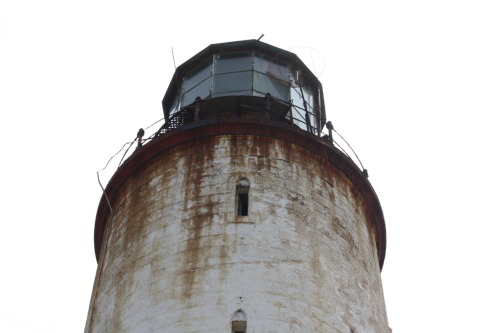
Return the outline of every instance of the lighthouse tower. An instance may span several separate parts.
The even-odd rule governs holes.
[[[322,85],[295,54],[255,40],[210,45],[177,68],[163,100],[165,123],[151,139],[139,147],[120,167],[109,182],[98,208],[95,225],[95,249],[98,265],[85,331],[89,333],[211,332],[246,333],[275,332],[305,332],[378,333],[389,332],[380,274],[384,260],[386,241],[384,218],[379,201],[364,172],[332,142],[331,123],[326,120]]]

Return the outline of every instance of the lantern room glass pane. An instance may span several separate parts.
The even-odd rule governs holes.
[[[292,106],[292,122],[299,127],[304,130],[307,130],[307,125],[305,117],[305,111],[299,107],[294,106],[293,108]]]
[[[300,87],[296,86],[292,86],[291,89],[291,98],[292,104],[298,106],[302,107],[303,103],[302,98],[300,94]]]
[[[262,55],[258,54],[255,56],[254,63],[254,70],[264,73],[267,73],[268,67],[269,67],[270,59],[269,57]]]
[[[218,93],[214,95],[214,97],[231,96],[252,96],[252,91],[250,90],[246,90],[244,91],[230,92],[222,93]]]
[[[254,65],[254,70],[262,73],[267,75],[276,80],[282,81],[287,84],[291,81],[292,75],[291,71],[288,66],[282,64],[263,55],[255,56]]]
[[[293,103],[292,112],[292,118],[293,123],[300,127],[301,129],[306,130],[307,130],[305,112],[303,109],[303,101],[300,92],[300,87],[292,87],[291,94],[291,99]]]
[[[308,87],[310,86],[303,86],[302,89],[304,96],[304,98],[307,104],[307,110],[309,114],[310,125],[315,128],[317,127],[316,122],[316,115],[315,117],[316,109],[316,105],[313,91]]]
[[[184,94],[183,101],[183,106],[193,103],[198,96],[203,99],[209,97],[211,93],[210,89],[211,89],[212,78],[210,77],[204,81],[197,86],[192,89]]]
[[[254,72],[254,82],[253,87],[255,91],[259,92],[264,94],[269,93],[274,97],[287,101],[289,101],[290,97],[290,87],[288,83],[280,80],[278,80],[258,72]]]
[[[226,74],[219,74],[214,76],[214,93],[216,94],[239,91],[248,90],[252,90],[252,74],[251,70],[246,72],[242,72]]]
[[[314,97],[312,92],[309,88],[308,86],[303,86],[302,89],[304,95],[303,97],[306,103],[307,103],[307,107],[310,112],[313,110],[314,106]]]
[[[216,74],[242,71],[251,70],[253,63],[253,57],[248,53],[230,53],[228,54],[220,54],[216,56],[215,65],[215,72]]]
[[[188,91],[210,76],[212,72],[212,60],[210,59],[211,60],[204,63],[204,64],[193,70],[187,74],[184,78],[184,85],[183,90],[184,92]]]

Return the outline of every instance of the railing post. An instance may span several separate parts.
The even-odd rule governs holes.
[[[199,115],[201,111],[201,103],[202,99],[198,96],[195,100],[195,111],[194,120],[195,122],[199,121]]]
[[[137,148],[143,147],[142,146],[142,139],[144,135],[145,134],[144,129],[140,128],[137,134]]]
[[[329,138],[332,143],[333,141],[333,134],[332,136],[333,125],[330,120],[326,124],[326,126],[328,130],[329,134]]]

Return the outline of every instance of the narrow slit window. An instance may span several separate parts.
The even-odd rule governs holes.
[[[241,178],[238,182],[236,186],[236,215],[239,216],[248,216],[249,198],[249,189],[250,185],[249,181],[245,178]]]
[[[248,193],[238,193],[238,216],[248,216]]]

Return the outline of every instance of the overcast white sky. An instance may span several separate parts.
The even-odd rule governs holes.
[[[425,0],[411,1],[65,1],[3,0],[0,4],[0,119],[3,143],[0,170],[1,221],[0,332],[81,332],[84,328],[96,266],[93,245],[94,218],[101,193],[95,174],[124,143],[133,139],[139,127],[145,127],[162,118],[161,102],[174,70],[171,52],[173,46],[177,66],[211,43],[257,38],[264,33],[262,41],[297,53],[317,71],[324,88],[327,117],[356,150],[366,168],[383,207],[387,226],[387,254],[382,275],[390,325],[395,333],[500,332],[498,321],[500,292],[499,197],[499,148],[498,115],[500,108],[500,3],[496,1]]]

